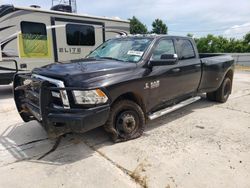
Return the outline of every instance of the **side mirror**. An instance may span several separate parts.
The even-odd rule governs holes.
[[[150,59],[149,66],[160,66],[169,65],[173,65],[177,63],[178,59],[178,58],[177,54],[162,54],[159,60],[151,60]]]

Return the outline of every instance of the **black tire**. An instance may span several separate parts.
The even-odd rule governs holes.
[[[216,99],[216,92],[210,92],[206,94],[207,99],[211,101],[215,101]]]
[[[118,142],[125,141],[137,138],[141,136],[143,134],[145,126],[145,117],[144,113],[139,105],[132,101],[128,100],[121,100],[114,103],[111,108],[109,117],[104,127],[106,131],[110,133],[111,137],[114,142]]]
[[[232,82],[230,78],[226,77],[223,81],[220,87],[214,92],[207,93],[207,99],[213,101],[219,102],[221,103],[225,103],[228,99],[229,95],[231,94],[232,86]]]
[[[232,82],[230,78],[226,77],[223,81],[220,87],[216,92],[216,101],[221,103],[225,103],[229,97],[230,93],[231,95],[232,86]]]

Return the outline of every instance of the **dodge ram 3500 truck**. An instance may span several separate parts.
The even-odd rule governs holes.
[[[14,80],[14,97],[18,111],[25,122],[33,120],[38,120],[52,138],[71,132],[82,133],[100,126],[104,126],[105,130],[109,132],[114,142],[123,141],[136,138],[142,135],[147,120],[152,120],[200,99],[201,94],[205,93],[210,101],[226,102],[231,92],[234,70],[234,61],[232,57],[225,55],[213,56],[209,54],[199,54],[192,38],[163,35],[141,35],[139,36],[129,36],[112,39],[105,42],[83,59],[71,61],[67,63],[58,63],[35,69],[29,74],[16,74]]]

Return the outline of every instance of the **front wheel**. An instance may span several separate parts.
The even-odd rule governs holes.
[[[117,102],[111,107],[109,118],[104,127],[106,131],[110,133],[113,141],[116,142],[125,141],[133,139],[140,137],[143,133],[145,126],[145,117],[143,112],[140,106],[134,102],[129,100],[121,100]]]

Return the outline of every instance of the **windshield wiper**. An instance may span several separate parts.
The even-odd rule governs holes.
[[[119,59],[111,57],[98,57],[101,59],[108,59],[113,60],[120,61],[124,62],[124,60]]]

